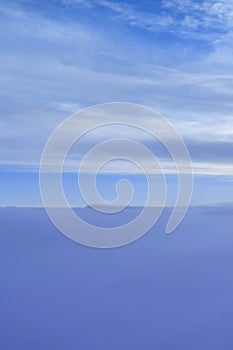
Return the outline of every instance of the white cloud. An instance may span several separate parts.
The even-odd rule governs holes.
[[[114,37],[100,31],[95,27],[89,27],[77,21],[67,21],[62,24],[55,19],[46,18],[42,15],[20,10],[15,7],[1,5],[1,9],[4,13],[4,31],[7,44],[3,45],[0,60],[2,70],[1,79],[2,88],[0,94],[2,98],[1,137],[1,164],[38,165],[43,147],[53,129],[64,119],[82,107],[109,101],[126,101],[144,104],[162,112],[177,128],[184,137],[198,141],[232,142],[233,98],[232,43],[232,37],[228,29],[231,19],[231,2],[217,2],[210,8],[210,1],[204,1],[202,5],[193,1],[184,1],[164,2],[164,8],[174,11],[161,15],[141,11],[134,6],[101,0],[98,4],[93,2],[91,6],[104,6],[118,15],[121,20],[128,21],[131,25],[150,30],[166,30],[175,23],[176,10],[182,12],[183,26],[195,31],[199,26],[214,28],[214,18],[218,19],[217,23],[226,34],[219,34],[214,49],[197,59],[192,57],[193,49],[187,56],[187,64],[183,60],[183,52],[179,53],[181,57],[181,64],[177,60],[176,53],[167,44],[163,46],[155,41],[147,43],[138,39],[134,41],[126,36]],[[213,173],[221,171],[215,163],[208,163],[208,158],[205,164],[214,164],[209,167]],[[75,1],[77,6],[89,6],[87,1]],[[222,170],[228,173],[229,164]],[[208,172],[207,166],[200,166]]]

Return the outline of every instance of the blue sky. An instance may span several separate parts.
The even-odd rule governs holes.
[[[188,0],[162,1],[101,1],[64,0],[62,1],[21,1],[1,2],[0,7],[1,28],[0,41],[1,52],[0,61],[1,69],[0,92],[1,105],[0,132],[0,159],[2,195],[0,205],[40,205],[40,200],[37,179],[37,172],[42,150],[48,138],[56,126],[71,114],[91,105],[113,101],[123,101],[146,105],[158,111],[171,121],[186,141],[192,159],[195,176],[194,203],[219,202],[231,201],[233,193],[233,60],[233,1],[192,1]],[[90,142],[97,140],[97,136],[93,135]],[[82,156],[85,146],[81,150],[78,156]],[[109,185],[115,181],[112,175]],[[136,203],[140,202],[140,195]]]

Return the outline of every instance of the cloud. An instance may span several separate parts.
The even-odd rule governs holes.
[[[184,34],[199,39],[204,39],[213,42],[220,39],[231,31],[233,20],[233,6],[232,2],[227,0],[221,1],[216,1],[208,0],[200,2],[192,0],[165,0],[152,5],[136,3],[120,2],[109,0],[95,0],[91,1],[63,0],[64,3],[75,6],[88,6],[95,9],[96,11],[100,8],[105,8],[117,19],[125,22],[131,26],[154,32],[161,32],[165,31],[173,33],[179,36]]]
[[[43,147],[54,128],[67,117],[79,109],[95,104],[113,101],[127,101],[146,105],[159,111],[171,121],[186,140],[195,159],[196,169],[208,173],[231,173],[231,167],[233,104],[232,100],[233,80],[231,53],[232,49],[230,29],[231,17],[231,4],[227,2],[215,3],[206,0],[202,4],[192,1],[163,2],[158,11],[138,8],[140,6],[107,1],[92,2],[80,1],[69,1],[57,17],[51,13],[43,14],[43,6],[38,10],[18,3],[1,5],[2,25],[5,34],[1,39],[2,52],[0,62],[2,68],[0,97],[1,101],[1,150],[0,163],[22,166],[38,166]],[[84,14],[91,16],[104,8],[112,13],[111,19],[114,30],[107,32],[108,23],[102,22],[102,31],[94,20],[87,24]],[[192,35],[204,37],[205,32],[204,28],[208,29],[207,38],[212,40],[214,47],[202,49],[194,41]],[[134,31],[135,28],[166,34],[163,43],[156,35],[148,38]],[[183,36],[183,31],[188,31],[190,40],[188,44],[185,40],[181,42],[171,41],[169,34]],[[131,31],[121,26],[121,33],[116,30],[119,26],[119,20],[130,25]],[[93,135],[89,140],[90,144],[99,140],[99,135]],[[81,156],[85,149],[84,145],[77,157]],[[72,6],[80,10],[75,13]],[[177,22],[177,15],[182,19]],[[138,139],[143,138],[137,134]]]

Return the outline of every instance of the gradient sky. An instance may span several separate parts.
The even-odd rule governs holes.
[[[233,194],[233,6],[232,0],[216,1],[197,1],[185,0],[163,1],[112,1],[104,0],[94,1],[77,0],[23,1],[0,2],[0,45],[1,49],[0,62],[1,70],[0,91],[1,107],[0,130],[0,162],[1,194],[0,205],[41,205],[38,184],[38,167],[43,148],[52,131],[67,117],[81,109],[97,104],[113,101],[131,102],[148,106],[163,114],[177,129],[185,140],[191,155],[195,175],[193,204],[225,202],[231,202]],[[171,188],[171,198],[175,193],[175,180],[168,176],[168,181]],[[116,182],[116,175],[108,176],[107,188]],[[140,205],[143,195],[143,185],[136,198],[135,203]],[[74,181],[67,175],[68,194]],[[141,183],[138,176],[131,174],[131,180]],[[93,134],[89,141],[93,143],[98,140],[98,136]],[[100,185],[107,182],[102,178]],[[82,147],[79,156],[85,151]]]

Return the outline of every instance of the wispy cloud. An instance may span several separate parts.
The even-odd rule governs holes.
[[[38,165],[43,147],[52,131],[62,120],[81,108],[100,103],[112,101],[125,101],[143,104],[158,110],[174,124],[186,140],[195,156],[196,171],[231,174],[231,163],[230,155],[232,142],[233,118],[233,82],[231,29],[233,4],[229,1],[220,2],[206,1],[201,3],[192,1],[164,1],[157,5],[153,4],[151,9],[141,8],[140,4],[120,3],[106,0],[96,1],[64,1],[67,6],[60,9],[59,16],[52,16],[52,11],[58,11],[56,7],[52,8],[51,13],[43,14],[43,5],[40,9],[27,6],[19,2],[2,4],[0,8],[2,17],[2,50],[0,61],[2,70],[0,95],[1,101],[1,153],[0,160],[1,164]],[[119,21],[130,26],[130,31],[122,26],[119,32],[113,30],[108,32],[109,24],[103,21],[101,30],[93,14],[100,13],[104,9],[109,12],[114,29],[119,27]],[[197,45],[193,38],[199,36],[212,43],[212,47]],[[149,39],[134,32],[140,28],[153,34]],[[171,41],[169,34],[179,36],[180,43]],[[189,42],[182,38],[184,32],[189,33]],[[156,36],[157,32],[164,33],[163,41]],[[93,20],[90,24],[84,15],[93,16]],[[200,145],[209,151],[200,153]],[[91,139],[92,143],[99,138],[95,136]],[[211,150],[215,157],[211,157]]]
[[[140,2],[131,3],[108,0],[89,1],[63,0],[64,2],[78,6],[103,7],[112,12],[119,20],[126,21],[129,25],[156,32],[165,31],[175,32],[177,35],[184,33],[192,35],[202,36],[211,40],[218,40],[227,33],[232,32],[233,16],[233,5],[231,0],[218,1],[208,0],[199,2],[192,0],[176,0],[172,1],[168,0],[159,1],[154,4],[141,6]]]

